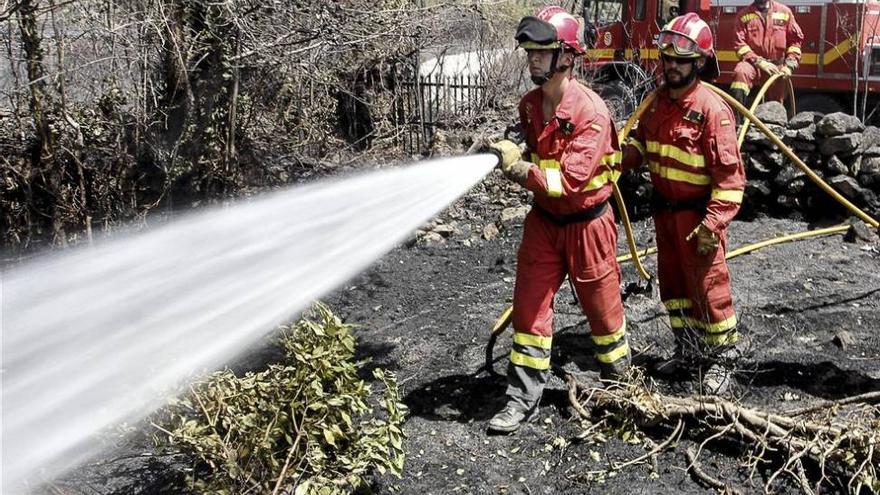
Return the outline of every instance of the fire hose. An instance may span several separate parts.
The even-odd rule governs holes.
[[[736,110],[747,118],[741,131],[742,137],[748,121],[752,123],[763,133],[800,169],[819,187],[864,222],[875,229],[880,229],[880,223],[852,203],[835,190],[813,171],[759,119],[753,114],[754,104],[752,109],[748,109],[735,99],[719,88],[711,84],[702,82],[710,89],[721,97]],[[781,236],[742,247],[726,253],[727,259],[773,245],[811,237],[841,233],[849,229],[850,225],[837,226]],[[612,182],[613,193],[627,237],[630,254],[617,257],[617,262],[633,261],[640,275],[647,280],[652,279],[642,265],[639,252],[635,243],[632,227],[627,214],[625,204],[616,182]],[[492,365],[494,360],[493,351],[498,337],[509,326],[512,319],[513,306],[509,305],[495,321],[485,352],[485,370],[491,374],[497,374]],[[642,102],[628,120],[619,134],[619,142],[623,141],[639,118],[656,97],[657,91],[652,91]],[[779,75],[773,75],[762,87],[755,100],[762,98],[768,87],[778,79]],[[656,247],[644,249],[642,256],[655,253]],[[791,98],[793,103],[793,88],[788,80]]]

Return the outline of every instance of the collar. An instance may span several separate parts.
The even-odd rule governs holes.
[[[554,115],[556,120],[565,121],[571,120],[572,114],[571,109],[575,106],[578,101],[578,95],[580,83],[573,77],[571,77],[557,108]]]

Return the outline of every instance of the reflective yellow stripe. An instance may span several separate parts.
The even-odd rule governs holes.
[[[799,47],[795,46],[791,46],[787,48],[787,53],[795,53],[799,55],[803,52],[801,50]]]
[[[596,345],[604,346],[612,344],[618,341],[624,337],[626,333],[626,323],[624,319],[622,326],[613,333],[609,335],[601,336],[592,336],[592,339]]]
[[[737,50],[736,53],[739,58],[741,58],[747,53],[753,50],[751,48],[749,45],[744,45],[744,46]]]
[[[643,144],[635,138],[631,136],[627,142],[627,144],[634,146],[639,152],[642,156],[646,156],[646,150]]]
[[[669,321],[670,319],[670,325],[672,329],[681,329],[686,328],[690,326],[688,323],[688,318],[684,317],[676,316],[670,316]]]
[[[656,162],[649,162],[649,171],[666,179],[680,182],[684,182],[696,185],[708,185],[712,182],[710,176],[701,174],[697,174],[667,167],[662,167]]]
[[[628,343],[624,343],[624,344],[607,353],[596,353],[596,359],[603,363],[609,364],[614,362],[626,356],[629,351]]]
[[[562,183],[561,170],[549,168],[544,170],[545,176],[547,183],[547,194],[551,197],[562,197]]]
[[[535,347],[547,350],[552,349],[552,337],[548,337],[516,332],[513,335],[513,339],[514,343],[521,345]]]
[[[740,21],[743,23],[747,23],[751,21],[752,20],[760,19],[760,16],[754,13],[748,13],[742,16],[741,15]]]
[[[737,325],[737,319],[735,315],[727,319],[720,322],[714,323],[700,322],[700,327],[704,329],[708,333],[716,334],[725,332],[733,328]]]
[[[550,368],[550,358],[537,358],[525,355],[514,350],[512,350],[510,356],[510,362],[515,365],[526,367],[538,370],[545,370]]]
[[[602,126],[598,124],[594,123],[591,123],[590,126],[593,129],[598,132],[601,132],[602,128]]]
[[[668,157],[687,165],[695,167],[705,167],[705,160],[702,154],[689,153],[671,144],[661,144],[656,141],[647,141],[647,152],[656,153],[663,157]]]
[[[618,170],[606,170],[601,173],[595,175],[582,189],[582,191],[589,191],[598,189],[606,185],[611,182],[615,182],[619,179],[620,173]]]
[[[774,14],[773,12],[771,18],[774,20],[778,20],[787,21],[789,20],[789,16],[787,13],[781,12],[775,12]]]
[[[854,41],[859,33],[856,33],[845,40],[834,47],[826,51],[823,56],[823,66],[828,65],[835,61],[842,56],[850,51],[854,43]]]
[[[609,166],[614,166],[619,164],[622,160],[622,152],[618,151],[605,154],[600,160],[601,164]]]
[[[546,44],[541,44],[531,41],[526,41],[519,43],[519,47],[525,49],[544,49],[559,48],[561,43],[557,42],[553,42]]]
[[[748,95],[750,91],[750,87],[747,83],[735,81],[731,83],[731,89],[740,89],[742,90]]]
[[[705,335],[700,339],[705,343],[711,345],[730,345],[735,343],[739,340],[739,336],[737,332],[731,332],[718,335]]]
[[[691,300],[687,299],[672,299],[662,302],[667,309],[668,310],[676,310],[687,309],[692,308],[693,305]]]
[[[532,154],[533,162],[536,162],[544,173],[547,184],[547,192],[549,197],[560,197],[562,194],[562,180],[560,164],[557,160],[551,159],[539,159],[538,154]]]
[[[713,189],[711,193],[711,199],[717,199],[727,201],[735,203],[741,203],[743,198],[743,190],[731,190]]]

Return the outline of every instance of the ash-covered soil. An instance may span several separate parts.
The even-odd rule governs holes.
[[[486,435],[486,422],[504,403],[505,379],[483,371],[486,345],[493,323],[511,301],[522,218],[529,200],[518,187],[505,183],[496,170],[409,242],[389,253],[325,300],[345,320],[358,326],[359,357],[396,372],[410,415],[406,425],[408,455],[402,479],[387,475],[375,479],[375,493],[432,494],[713,493],[686,473],[685,449],[699,439],[691,432],[657,456],[656,472],[648,462],[603,475],[586,475],[645,454],[647,441],[583,433],[591,426],[572,411],[559,370],[569,371],[585,382],[597,379],[586,321],[565,285],[557,297],[553,365],[557,373],[545,393],[538,418],[513,435]],[[736,396],[743,404],[777,412],[880,389],[880,239],[872,232],[868,239],[845,243],[841,234],[773,246],[729,261],[746,356],[737,377]],[[155,458],[139,459],[110,460],[98,467],[82,469],[56,484],[66,493],[175,493],[167,484],[176,463]],[[652,293],[630,293],[625,304],[635,363],[650,369],[650,364],[672,352],[672,337],[655,287]],[[700,458],[704,471],[748,493],[761,492],[770,468],[752,473],[744,465],[744,452],[730,444],[708,443]],[[730,248],[817,227],[802,221],[764,218],[749,222],[734,222],[729,231]],[[690,394],[689,381],[667,381],[654,377],[659,388],[669,394]],[[495,349],[494,369],[504,372],[509,344],[509,329]],[[653,245],[653,225],[649,219],[635,224],[639,246]],[[670,429],[661,425],[643,433],[658,444],[669,435]],[[623,263],[623,284],[641,283],[631,263]],[[801,493],[795,483],[774,485],[781,493]],[[647,270],[655,272],[655,258],[646,258]],[[619,253],[626,253],[625,238],[621,229]]]

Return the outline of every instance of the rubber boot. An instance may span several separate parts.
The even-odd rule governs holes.
[[[697,357],[700,353],[697,334],[694,330],[685,330],[674,331],[675,344],[674,351],[672,356],[663,360],[656,364],[654,369],[656,373],[662,376],[671,377],[687,371],[692,371],[696,367]]]
[[[598,364],[600,373],[600,381],[609,384],[625,381],[628,376],[631,365],[631,352],[627,345],[627,353],[611,363],[604,363],[598,360]]]

